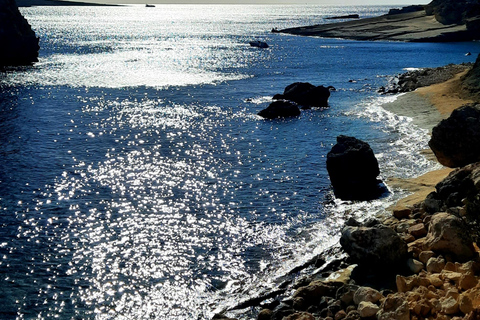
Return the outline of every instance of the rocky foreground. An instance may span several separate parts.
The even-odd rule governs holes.
[[[332,38],[340,38],[358,40],[374,40],[420,42],[441,42],[468,41],[480,38],[480,2],[473,0],[435,0],[426,6],[416,6],[408,7],[398,10],[391,10],[389,14],[378,17],[357,20],[284,29],[277,32],[308,36],[314,36]]]
[[[451,66],[444,69],[445,73],[417,71],[416,75],[409,74],[408,78],[416,77],[428,79],[435,73],[440,80],[446,74],[464,70],[458,80],[462,96],[476,102],[457,109],[434,128],[430,144],[441,162],[453,168],[442,173],[450,172],[447,177],[437,183],[428,195],[407,204],[398,205],[379,219],[370,219],[362,223],[352,219],[348,220],[342,231],[340,244],[347,257],[336,261],[322,272],[302,278],[295,284],[291,295],[285,295],[286,290],[278,290],[245,306],[264,306],[257,316],[257,320],[329,320],[356,319],[399,320],[415,319],[467,320],[480,319],[480,250],[477,245],[480,238],[480,150],[477,146],[480,138],[480,106],[478,96],[480,89],[480,54],[474,66]],[[223,315],[216,315],[213,319],[231,319]],[[320,259],[314,262],[318,268],[325,262]],[[425,180],[419,179],[418,183],[423,185]],[[270,302],[262,304],[268,298]]]

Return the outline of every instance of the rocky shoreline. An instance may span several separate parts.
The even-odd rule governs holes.
[[[386,182],[417,192],[409,202],[401,201],[382,216],[362,223],[350,218],[343,229],[340,242],[342,250],[335,253],[339,258],[327,262],[320,256],[291,272],[296,272],[310,265],[315,265],[315,272],[270,293],[239,305],[237,309],[250,307],[261,308],[257,320],[279,320],[406,319],[439,319],[443,320],[480,319],[480,250],[476,244],[480,236],[480,149],[474,156],[454,168],[446,168],[415,179]],[[440,68],[419,70],[398,77],[418,78],[417,86],[428,85],[425,90],[448,81],[457,89],[460,85],[463,90],[459,94],[467,106],[458,109],[433,129],[432,141],[453,130],[460,131],[450,125],[442,129],[447,122],[470,129],[461,139],[468,141],[467,146],[480,136],[480,108],[478,96],[480,61],[480,54],[475,65],[452,65]],[[456,153],[444,156],[458,158],[464,152],[460,148]],[[399,90],[412,91],[412,87],[406,80],[405,88]],[[218,313],[213,319],[232,319]],[[415,91],[407,95],[418,95]],[[473,100],[478,104],[467,104]]]
[[[456,0],[435,0],[425,6],[412,6],[394,10],[383,16],[336,23],[322,24],[283,29],[276,32],[307,36],[361,40],[403,41],[412,42],[442,42],[471,41],[480,37],[480,5],[478,1]]]

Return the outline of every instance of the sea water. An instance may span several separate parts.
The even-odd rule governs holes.
[[[351,203],[334,200],[324,160],[339,134],[351,135],[370,143],[379,161],[382,177],[414,177],[437,166],[418,154],[427,146],[428,132],[412,124],[411,119],[386,112],[381,105],[396,98],[377,94],[377,89],[406,68],[430,67],[473,61],[480,48],[478,43],[431,44],[427,43],[366,42],[304,37],[270,33],[270,29],[324,23],[326,17],[355,13],[365,17],[387,13],[388,7],[357,7],[222,5],[158,5],[153,8],[136,5],[112,7],[34,7],[21,9],[41,40],[40,61],[32,67],[12,69],[0,72],[0,319],[205,319],[242,301],[274,289],[288,271],[338,243],[339,231],[347,217],[363,219],[377,214],[407,193],[391,189],[391,194],[377,201]],[[255,114],[268,105],[272,96],[297,81],[335,87],[328,109],[304,110],[299,118],[283,120],[263,120]],[[266,41],[270,46],[267,50],[248,46],[251,40]]]

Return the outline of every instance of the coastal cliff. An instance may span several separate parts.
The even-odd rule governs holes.
[[[11,66],[31,65],[33,63],[38,61],[39,41],[31,27],[25,18],[21,14],[14,0],[0,0],[0,67]]]
[[[277,32],[308,36],[314,36],[330,38],[340,38],[356,40],[377,40],[419,42],[441,42],[470,41],[480,38],[480,4],[478,0],[465,0],[461,1],[447,0],[435,0],[424,7],[420,6],[410,7],[398,10],[391,10],[389,14],[378,17],[335,23],[323,24],[284,29]]]

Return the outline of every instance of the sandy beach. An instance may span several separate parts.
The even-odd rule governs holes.
[[[455,75],[452,79],[439,83],[416,89],[415,91],[402,94],[394,101],[385,105],[384,108],[401,116],[411,117],[415,125],[427,130],[431,133],[432,128],[437,125],[440,121],[448,117],[452,111],[464,105],[475,102],[474,98],[463,91],[461,87],[461,78],[469,71],[465,70]],[[391,210],[400,210],[404,208],[411,208],[423,201],[428,194],[435,190],[435,185],[444,179],[453,169],[445,167],[425,174],[417,178],[409,179],[391,178],[386,182],[390,187],[403,189],[412,192],[412,194],[400,200]],[[429,149],[423,151],[424,155],[432,161],[437,161],[432,151]]]

